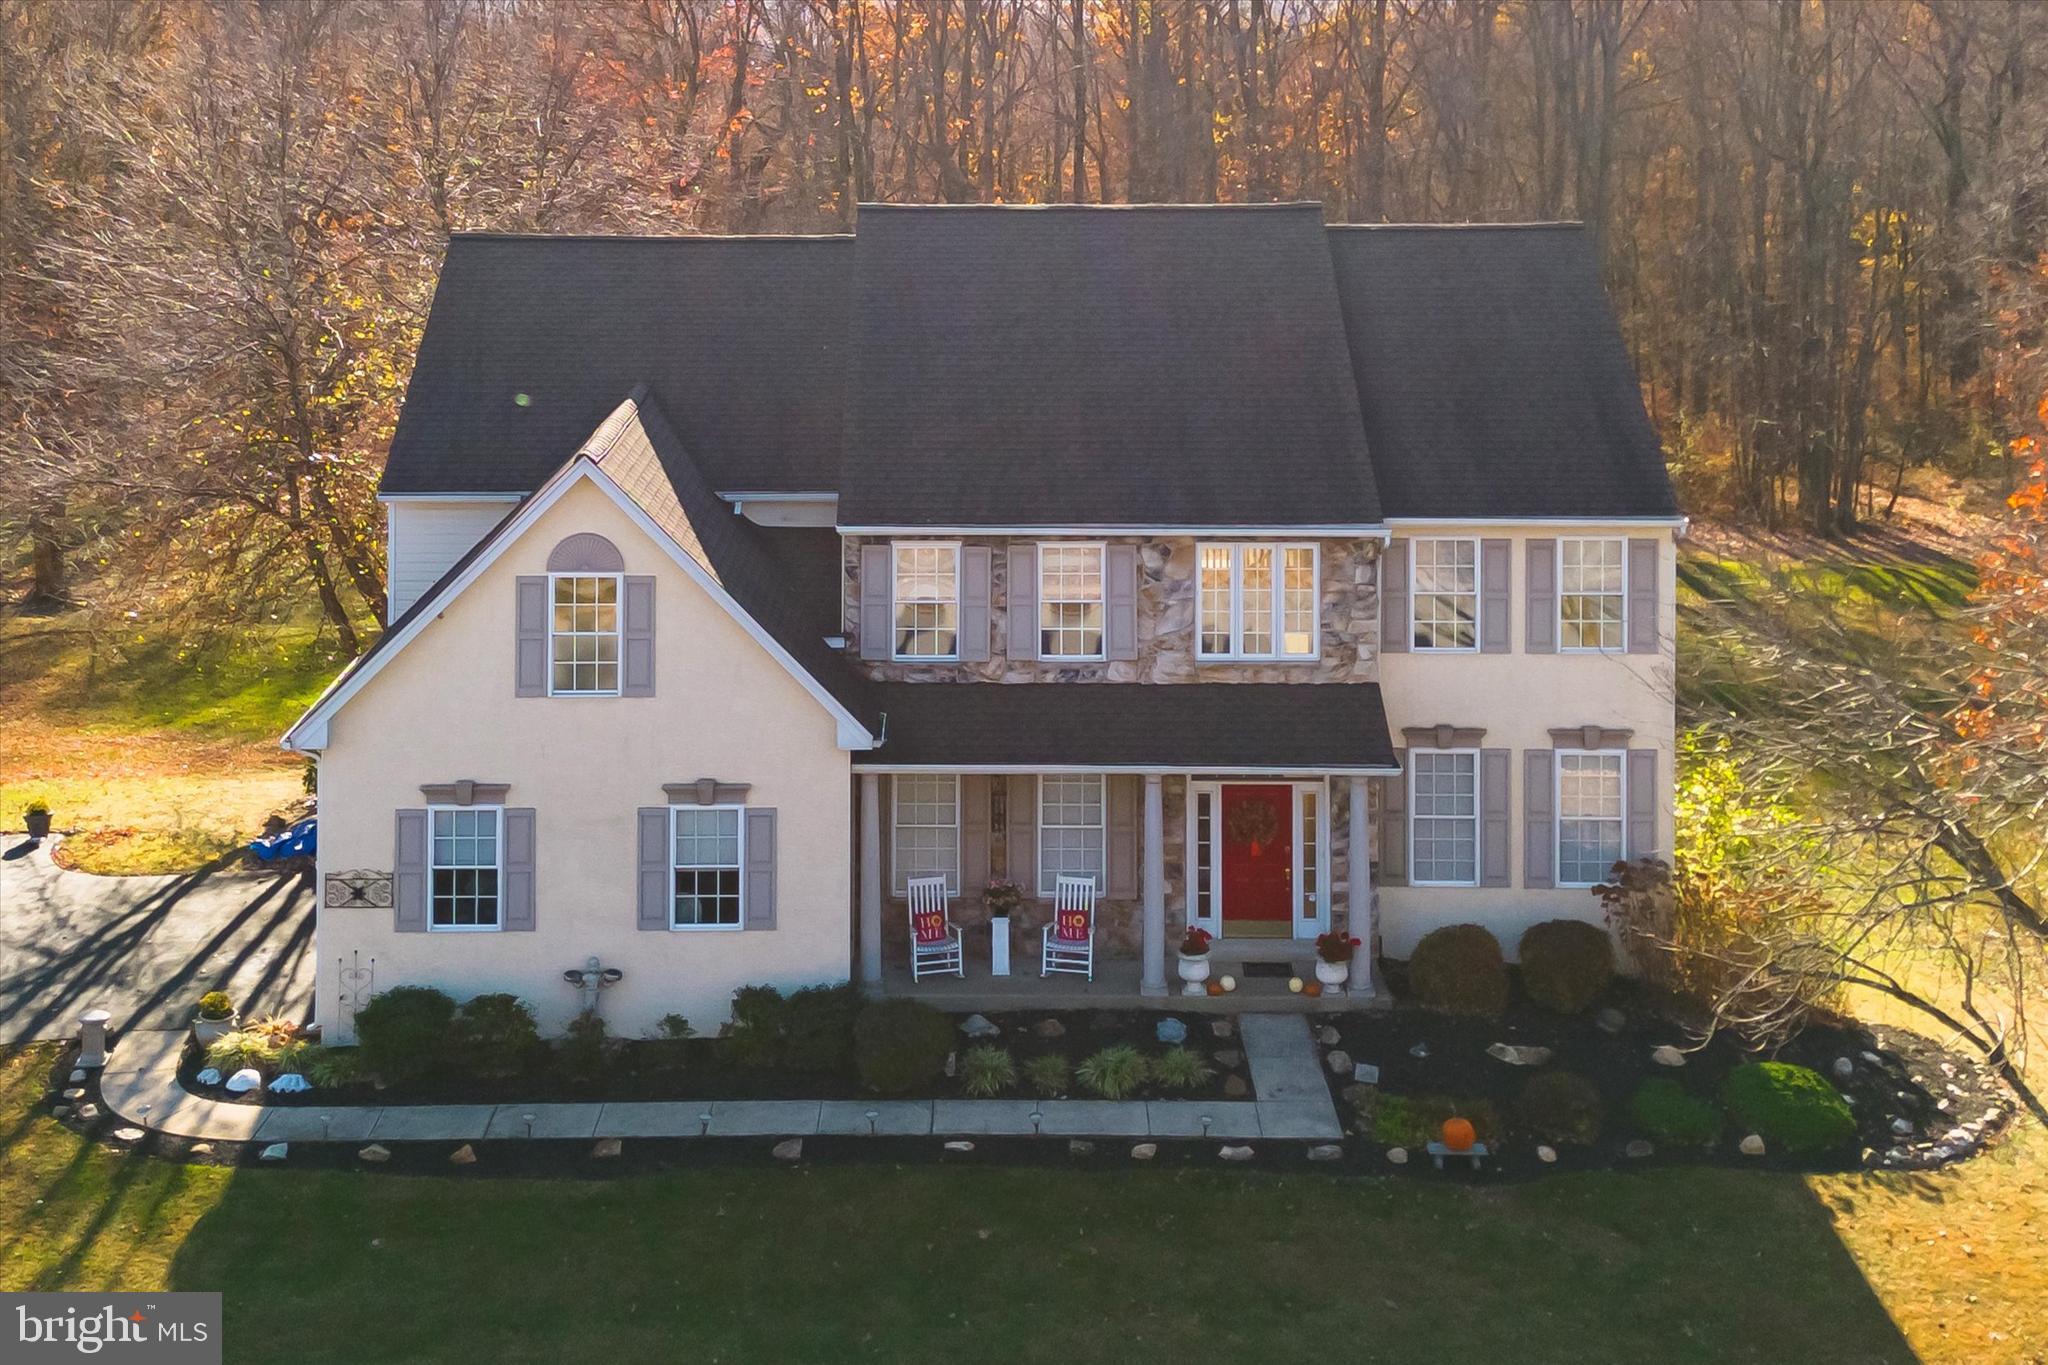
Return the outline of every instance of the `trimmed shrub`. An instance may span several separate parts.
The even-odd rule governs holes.
[[[1070,1079],[1070,1067],[1066,1058],[1058,1054],[1049,1053],[1032,1057],[1025,1064],[1023,1070],[1026,1081],[1040,1096],[1053,1097],[1062,1094],[1067,1090]]]
[[[854,1025],[855,1066],[864,1085],[883,1094],[900,1094],[932,1085],[941,1077],[954,1044],[954,1026],[947,1015],[921,1002],[907,999],[891,999],[870,1004],[861,1010]]]
[[[1408,963],[1410,991],[1422,1006],[1448,1013],[1481,1016],[1498,1016],[1508,1004],[1509,982],[1499,943],[1491,932],[1476,923],[1444,926],[1425,935],[1417,945]]]
[[[960,1073],[965,1093],[982,1099],[996,1096],[1016,1083],[1018,1075],[1016,1064],[1008,1050],[991,1045],[983,1045],[968,1049],[960,1058]]]
[[[460,1006],[453,1026],[461,1063],[479,1075],[507,1077],[525,1068],[538,1046],[538,1031],[531,1008],[517,997],[506,992],[478,995]]]
[[[1723,1126],[1723,1117],[1718,1107],[1709,1100],[1694,1095],[1673,1078],[1653,1077],[1643,1082],[1630,1099],[1629,1112],[1633,1126],[1647,1136],[1667,1143],[1699,1147],[1711,1146],[1718,1138]]]
[[[724,1033],[726,1059],[743,1069],[822,1073],[842,1072],[850,1060],[854,1023],[864,1003],[857,988],[849,984],[805,988],[787,997],[771,986],[748,986],[735,991],[732,1021]]]
[[[1523,1129],[1533,1136],[1551,1142],[1590,1144],[1598,1138],[1605,1123],[1606,1105],[1597,1086],[1589,1078],[1574,1072],[1560,1070],[1537,1073],[1525,1086],[1516,1105],[1516,1116]]]
[[[197,1007],[198,1017],[210,1021],[226,1020],[235,1013],[234,999],[225,992],[217,990],[205,993],[199,1000]]]
[[[1530,1000],[1563,1014],[1582,1013],[1604,992],[1614,977],[1613,945],[1605,928],[1581,920],[1561,919],[1534,924],[1522,935],[1518,948],[1523,983]]]
[[[1723,1098],[1732,1116],[1749,1131],[1759,1134],[1773,1149],[1796,1155],[1827,1152],[1845,1145],[1855,1134],[1855,1120],[1845,1100],[1827,1079],[1815,1070],[1789,1063],[1768,1061],[1739,1065],[1731,1070],[1724,1081]]]
[[[448,1053],[450,1028],[456,1012],[456,1002],[443,991],[423,986],[398,986],[380,993],[358,1011],[354,1019],[359,1046],[366,1069],[389,1080],[405,1080],[424,1075],[442,1064]]]
[[[612,1051],[609,1029],[603,1018],[593,1010],[585,1010],[570,1020],[559,1046],[559,1059],[564,1070],[573,1077],[584,1078],[594,1077],[604,1069]]]
[[[1214,1069],[1201,1053],[1186,1047],[1173,1047],[1153,1059],[1150,1064],[1151,1075],[1158,1084],[1167,1089],[1185,1091],[1199,1090],[1214,1076]]]
[[[740,987],[734,994],[730,1021],[722,1031],[725,1059],[741,1070],[773,1070],[781,1065],[789,1003],[778,989],[764,985]]]
[[[1437,1095],[1421,1096],[1394,1095],[1381,1092],[1374,1106],[1371,1120],[1374,1140],[1383,1145],[1422,1149],[1427,1143],[1440,1140],[1442,1122],[1451,1117],[1463,1117],[1472,1123],[1479,1141],[1492,1145],[1503,1131],[1498,1112],[1489,1100],[1478,1098],[1461,1099]]]
[[[1075,1069],[1075,1078],[1084,1086],[1104,1099],[1120,1100],[1135,1092],[1145,1082],[1149,1069],[1146,1057],[1136,1047],[1128,1044],[1116,1044],[1104,1048],[1084,1059]]]

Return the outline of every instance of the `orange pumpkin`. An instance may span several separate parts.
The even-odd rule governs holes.
[[[1208,995],[1213,996],[1221,996],[1226,991],[1221,981],[1215,980],[1211,980],[1207,983],[1206,990]]]
[[[1323,987],[1321,981],[1307,981],[1303,987],[1303,994],[1310,998],[1319,998],[1323,992]]]
[[[1461,1117],[1452,1117],[1443,1122],[1441,1130],[1442,1141],[1445,1147],[1454,1152],[1468,1151],[1476,1142],[1476,1130],[1470,1121]]]

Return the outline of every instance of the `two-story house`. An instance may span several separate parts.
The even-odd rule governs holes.
[[[967,922],[989,879],[1012,880],[1041,906],[1059,875],[1093,877],[1101,890],[1099,990],[1165,995],[1183,927],[1205,926],[1235,960],[1301,961],[1317,933],[1342,926],[1398,960],[1433,926],[1479,921],[1512,950],[1528,923],[1598,913],[1589,889],[1617,859],[1666,849],[1672,824],[1674,539],[1683,526],[1585,235],[1574,226],[1325,227],[1319,207],[863,207],[854,235],[790,239],[457,237],[450,247],[381,490],[388,521],[391,626],[290,731],[286,745],[320,756],[319,1016],[340,1039],[367,994],[403,982],[522,994],[556,1027],[580,1006],[564,970],[618,967],[604,1013],[629,1034],[672,1011],[715,1025],[737,986],[858,980],[877,990],[914,990],[903,968],[906,881],[942,877]]]

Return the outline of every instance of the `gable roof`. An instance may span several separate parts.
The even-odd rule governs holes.
[[[856,236],[839,519],[846,527],[911,525],[1356,526],[1380,520],[1318,204],[1240,206],[863,206]]]
[[[1358,393],[1383,508],[1388,517],[1514,518],[1675,517],[1678,513],[1659,442],[1603,287],[1590,240],[1580,224],[1342,226],[1328,229]]]
[[[836,486],[843,407],[845,322],[852,242],[847,237],[545,237],[459,234],[451,238],[382,480],[383,493],[526,492],[538,487],[631,389],[645,383],[716,490],[818,491]]]

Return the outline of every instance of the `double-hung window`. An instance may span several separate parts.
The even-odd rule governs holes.
[[[959,568],[959,546],[954,543],[928,542],[904,542],[893,545],[893,589],[894,656],[900,660],[952,660],[958,658]]]
[[[1418,539],[1412,543],[1410,561],[1411,644],[1415,651],[1472,651],[1476,649],[1479,597],[1478,540],[1463,538]]]
[[[500,926],[501,844],[500,833],[501,808],[492,806],[430,808],[430,929],[453,931],[497,930]]]
[[[620,647],[619,604],[621,576],[616,574],[556,574],[550,576],[552,611],[550,639],[552,695],[614,696],[618,694]]]
[[[1626,587],[1625,542],[1618,538],[1566,538],[1559,541],[1559,645],[1566,651],[1618,651],[1624,647]]]
[[[959,781],[953,774],[903,774],[893,778],[894,834],[892,883],[894,895],[907,895],[907,881],[916,878],[944,877],[949,894],[960,892],[959,836],[960,832]]]
[[[672,810],[672,884],[671,926],[676,929],[740,929],[743,925],[744,811],[738,806],[674,806]]]
[[[1103,658],[1104,594],[1104,546],[1098,545],[1043,544],[1038,549],[1039,575],[1040,658],[1048,660],[1090,660]]]
[[[1040,779],[1038,884],[1040,896],[1050,898],[1056,893],[1058,876],[1093,877],[1099,894],[1106,889],[1105,782],[1101,775],[1044,775]]]
[[[1625,794],[1625,755],[1619,751],[1564,751],[1557,752],[1557,880],[1563,886],[1591,886],[1606,880],[1614,864],[1623,857]]]
[[[1197,550],[1197,591],[1199,615],[1197,657],[1203,659],[1312,660],[1319,656],[1319,582],[1318,549],[1314,544],[1208,544]]]
[[[1411,828],[1411,883],[1418,885],[1477,886],[1479,818],[1477,791],[1478,754],[1476,750],[1416,750],[1409,752]]]

